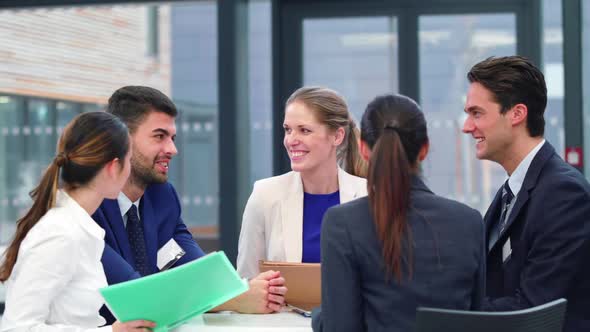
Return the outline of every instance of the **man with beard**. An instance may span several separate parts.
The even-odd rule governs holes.
[[[204,253],[194,240],[181,218],[181,209],[178,197],[172,185],[167,182],[169,163],[177,153],[174,141],[176,136],[175,118],[177,114],[176,108],[170,99],[158,90],[142,86],[127,86],[116,90],[109,100],[106,111],[120,117],[128,126],[132,143],[131,174],[117,200],[105,199],[92,218],[105,230],[105,248],[102,259],[104,270],[109,284],[114,284],[156,273],[172,264],[178,266],[201,257]],[[286,291],[284,281],[279,272],[267,271],[250,280],[249,291],[219,306],[216,310],[230,310],[245,313],[270,313],[281,309]],[[161,262],[158,256],[174,255],[182,251],[186,253],[177,261]],[[109,324],[115,320],[104,306],[101,312]],[[199,282],[197,275],[194,282]]]

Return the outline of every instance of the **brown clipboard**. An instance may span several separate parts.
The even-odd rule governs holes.
[[[271,270],[280,271],[283,278],[285,278],[285,285],[288,290],[285,299],[286,303],[308,311],[316,307],[320,306],[321,300],[321,267],[320,263],[298,263],[288,262],[266,261],[259,261],[260,272]]]

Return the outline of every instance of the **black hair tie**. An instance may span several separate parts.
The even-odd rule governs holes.
[[[389,125],[385,125],[387,126],[384,126],[383,130],[391,130],[397,132],[399,134],[401,134],[401,129],[395,126]]]
[[[66,153],[62,152],[55,157],[54,162],[58,167],[62,167],[68,160]]]

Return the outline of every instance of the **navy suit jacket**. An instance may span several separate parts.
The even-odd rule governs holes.
[[[168,183],[149,185],[141,199],[139,211],[144,229],[144,235],[151,274],[159,271],[157,264],[157,251],[171,239],[175,240],[186,253],[174,266],[178,266],[196,259],[204,255],[204,253],[194,240],[181,218],[181,209],[178,197],[172,185]],[[105,231],[105,247],[102,258],[102,262],[106,277],[109,285],[118,283],[141,277],[134,267],[135,263],[117,200],[105,199],[92,217]],[[101,312],[110,325],[115,319],[103,308]]]
[[[491,311],[505,311],[522,309],[542,304],[562,297],[568,300],[564,331],[590,331],[590,186],[581,173],[566,163],[555,153],[554,148],[546,141],[531,163],[508,219],[506,229],[495,243],[489,243],[489,237],[485,237],[488,246],[492,246],[487,255],[487,299],[484,303],[484,309]],[[488,235],[494,223],[499,220],[501,204],[501,188],[484,217]],[[502,249],[509,238],[512,252],[503,262]]]
[[[405,272],[401,284],[386,278],[381,246],[370,210],[368,197],[364,197],[329,209],[323,218],[321,240],[322,298],[321,311],[314,310],[312,321],[314,331],[358,332],[363,331],[413,331],[417,306],[424,306],[464,310],[479,309],[484,295],[485,269],[484,228],[480,213],[460,203],[437,196],[431,192],[421,180],[416,177],[412,179],[411,206],[407,219],[412,238],[413,274],[410,280]],[[407,252],[402,260],[407,262]]]

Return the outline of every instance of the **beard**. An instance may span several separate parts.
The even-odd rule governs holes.
[[[132,154],[131,161],[131,171],[130,180],[135,184],[142,188],[146,188],[150,184],[156,183],[158,184],[165,183],[168,178],[167,174],[163,174],[156,171],[154,168],[157,157],[152,160],[146,156],[135,150],[134,150]]]

